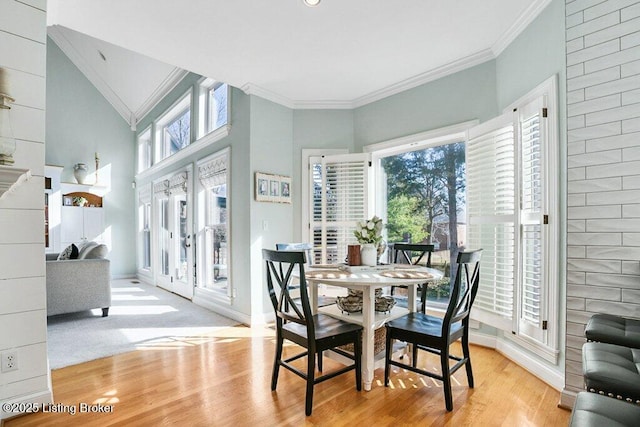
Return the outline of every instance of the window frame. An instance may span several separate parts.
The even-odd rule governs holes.
[[[152,125],[150,125],[137,135],[137,174],[145,171],[152,167],[154,163],[154,150]]]
[[[154,133],[154,157],[157,163],[173,156],[187,148],[194,142],[193,137],[194,133],[193,128],[193,91],[191,87],[181,96],[153,122]],[[189,113],[189,129],[188,144],[174,153],[171,153],[170,144],[166,136],[168,126],[184,115],[188,111]]]
[[[197,138],[201,138],[229,124],[230,101],[231,93],[230,87],[227,83],[204,77],[198,81],[198,115]],[[217,127],[212,124],[211,112],[212,108],[210,101],[210,93],[223,85],[226,86],[226,111],[227,117],[225,123],[224,123]]]

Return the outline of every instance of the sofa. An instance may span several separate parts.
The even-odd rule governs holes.
[[[94,242],[88,242],[79,249],[76,249],[77,259],[58,259],[60,255],[53,253],[46,254],[47,316],[77,312],[101,307],[103,317],[107,317],[111,303],[110,270],[110,260],[105,258],[108,251],[105,245],[100,245]]]

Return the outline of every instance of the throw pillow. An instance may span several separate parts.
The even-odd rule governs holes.
[[[75,244],[71,244],[66,248],[58,255],[57,260],[62,260],[77,259],[78,257],[79,252],[77,247]]]
[[[79,251],[78,259],[85,259],[89,251],[94,247],[98,245],[97,243],[93,241],[89,241],[83,245]]]
[[[85,258],[86,259],[101,259],[105,258],[108,252],[108,248],[103,244],[99,244],[95,246],[94,246],[86,253]]]

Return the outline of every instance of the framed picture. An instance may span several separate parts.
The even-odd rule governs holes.
[[[73,198],[70,196],[64,196],[63,199],[63,205],[66,206],[73,206]]]
[[[257,172],[255,174],[255,200],[258,201],[282,203],[291,203],[291,177]]]

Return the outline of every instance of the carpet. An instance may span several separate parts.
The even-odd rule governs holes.
[[[112,304],[108,317],[101,317],[101,309],[48,317],[48,355],[51,369],[56,369],[126,352],[147,348],[172,346],[185,341],[193,342],[194,338],[207,336],[222,328],[227,328],[240,323],[212,312],[170,292],[130,279],[112,280]]]

